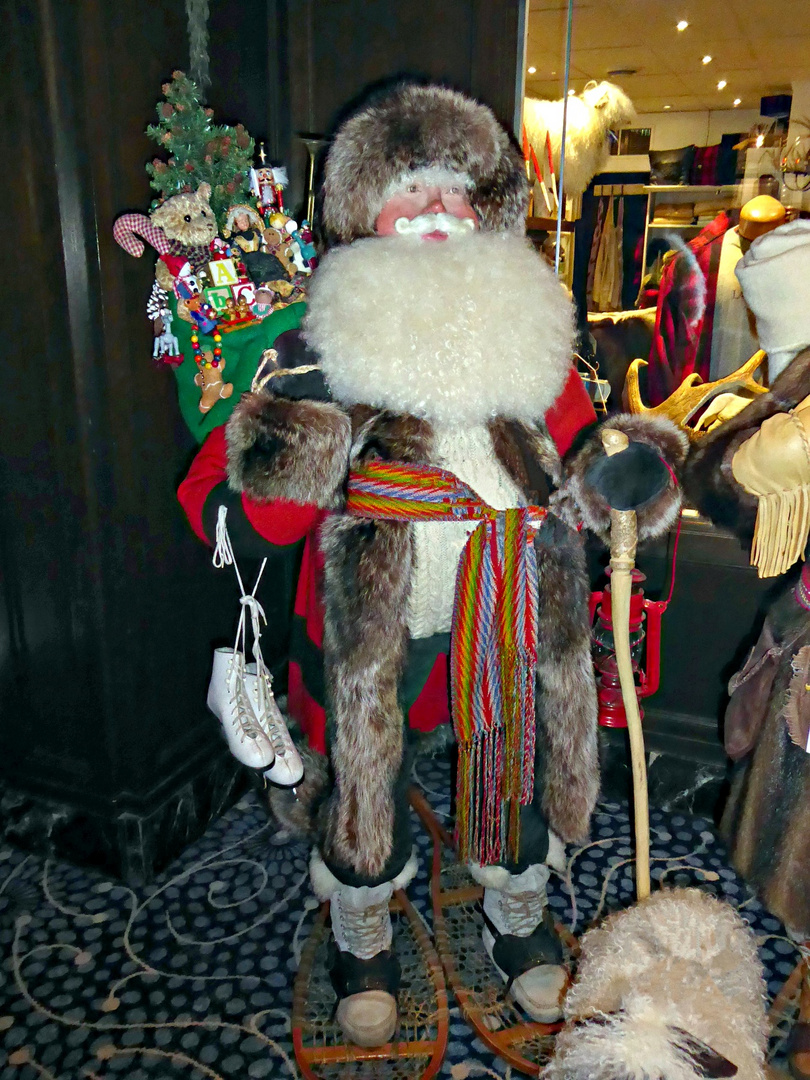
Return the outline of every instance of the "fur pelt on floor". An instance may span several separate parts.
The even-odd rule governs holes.
[[[609,131],[630,125],[635,117],[635,110],[628,96],[618,87],[608,82],[589,82],[581,95],[567,97],[566,148],[564,168],[564,186],[566,195],[573,196],[582,194],[594,176],[601,171],[609,156]],[[559,179],[564,99],[553,101],[528,98],[524,101],[524,122],[527,136],[538,157],[545,167],[547,161],[546,132],[550,137],[555,173]]]
[[[558,1037],[555,1056],[545,1073],[546,1080],[700,1080],[736,1075],[737,1080],[763,1080],[767,1030],[764,983],[754,935],[732,907],[697,889],[662,890],[631,908],[611,915],[602,925],[588,932],[581,942],[582,954],[576,979],[563,1003],[567,1024]]]

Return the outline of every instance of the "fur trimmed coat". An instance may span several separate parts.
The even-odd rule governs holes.
[[[741,671],[730,682],[731,697],[725,720],[724,737],[727,753],[737,763],[721,825],[735,868],[755,887],[766,906],[800,937],[810,937],[810,755],[791,740],[788,725],[790,709],[808,709],[806,657],[810,657],[810,613],[797,598],[794,571],[785,576],[785,586],[769,610],[760,638]],[[798,355],[778,377],[769,391],[694,446],[687,463],[684,480],[688,497],[705,514],[749,543],[753,535],[758,501],[737,484],[731,470],[735,452],[771,416],[795,408],[810,392],[810,352],[809,348]],[[803,577],[810,580],[810,568],[805,565]]]
[[[433,430],[427,421],[361,405],[346,408],[328,401],[293,400],[264,392],[243,397],[227,428],[229,486],[251,504],[309,506],[318,547],[310,549],[324,612],[323,644],[326,704],[331,726],[330,750],[335,784],[327,817],[324,853],[333,864],[373,877],[383,868],[391,850],[394,808],[393,789],[402,760],[404,719],[399,692],[405,670],[408,641],[406,611],[413,566],[413,526],[407,523],[369,520],[341,513],[350,464],[372,456],[432,465]],[[497,459],[529,502],[553,508],[536,538],[540,590],[536,708],[539,737],[543,747],[544,775],[537,778],[550,825],[566,842],[584,838],[599,788],[595,687],[590,652],[587,577],[581,528],[583,523],[606,539],[609,529],[609,507],[584,481],[584,470],[602,450],[597,432],[564,465],[545,425],[497,419],[488,425]],[[651,423],[627,416],[611,418],[610,425],[653,447],[673,467],[685,457],[685,439],[667,422]],[[680,491],[674,483],[639,512],[639,540],[662,533],[672,524],[680,504]]]

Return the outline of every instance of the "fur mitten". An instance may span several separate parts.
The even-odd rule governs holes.
[[[687,436],[671,422],[662,418],[621,414],[611,418],[592,431],[584,445],[564,463],[563,483],[550,500],[551,508],[573,528],[583,523],[604,541],[609,542],[611,504],[605,496],[609,495],[615,509],[636,509],[639,542],[661,535],[670,529],[677,519],[681,504],[681,493],[676,477],[686,457],[688,446]],[[602,426],[625,432],[631,442],[628,450],[614,459],[621,468],[607,470],[601,435]],[[647,497],[640,506],[632,501],[640,495]],[[662,464],[666,473],[666,481],[659,475]],[[641,444],[645,449],[634,450],[634,444]]]
[[[228,446],[228,478],[231,489],[260,501],[283,499],[327,509],[339,508],[343,501],[343,488],[348,469],[351,440],[351,424],[348,415],[337,405],[325,401],[294,400],[267,393],[244,394],[228,422],[226,434]]]

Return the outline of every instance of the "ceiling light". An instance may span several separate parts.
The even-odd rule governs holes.
[[[717,83],[717,87],[718,91],[724,90],[727,85],[727,81],[723,79]]]
[[[574,96],[576,92],[573,88],[568,90],[568,96]]]
[[[537,69],[533,66],[529,66],[531,67],[528,67],[528,74],[535,74]]]
[[[677,24],[676,27],[678,31],[684,31],[689,25],[688,21],[684,20],[680,20]]]
[[[712,56],[707,54],[702,57],[702,63],[703,65],[707,65],[712,62],[713,57]]]
[[[737,98],[733,101],[734,108],[740,105],[741,103],[741,99]]]
[[[755,145],[758,149],[762,147],[764,143],[764,134],[760,133],[756,138]]]

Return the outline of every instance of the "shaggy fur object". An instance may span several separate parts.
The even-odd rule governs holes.
[[[740,1080],[763,1080],[767,1031],[764,984],[754,936],[742,919],[729,905],[695,889],[661,891],[628,910],[616,913],[582,939],[578,975],[563,1004],[567,1022],[557,1039],[555,1057],[545,1071],[546,1080],[693,1080],[734,1075]]]
[[[543,810],[554,829],[565,842],[578,842],[587,838],[591,813],[598,797],[600,783],[597,740],[597,698],[591,648],[588,607],[590,591],[584,548],[580,534],[549,513],[535,539],[538,568],[538,589],[541,600],[538,609],[538,649],[536,698],[537,734],[542,743],[543,776],[535,778],[543,790]]]
[[[670,421],[660,417],[620,414],[605,421],[580,451],[566,461],[564,480],[559,490],[552,496],[551,504],[556,512],[573,527],[581,521],[608,545],[610,538],[610,506],[584,479],[588,468],[604,452],[599,431],[603,426],[625,432],[631,441],[637,441],[654,448],[672,469],[680,469],[688,452],[688,437]],[[662,493],[637,510],[637,529],[639,542],[662,535],[676,523],[681,505],[681,491],[676,483],[670,482]]]
[[[566,146],[564,169],[564,193],[569,196],[579,195],[584,192],[594,175],[601,172],[608,159],[610,131],[630,125],[635,117],[635,110],[629,98],[620,88],[608,82],[588,83],[581,94],[555,101],[526,98],[524,104],[524,123],[528,138],[538,157],[545,164],[547,160],[546,132],[550,137],[555,172],[558,178],[560,173],[560,152],[564,106],[567,99]]]
[[[470,199],[483,229],[523,231],[528,202],[528,185],[521,153],[489,108],[455,91],[440,86],[404,84],[363,106],[340,127],[326,160],[323,193],[322,224],[327,245],[343,244],[373,235],[375,222],[388,194],[413,171],[431,166],[467,175],[471,182]]]
[[[731,465],[734,455],[741,445],[758,430],[769,417],[796,407],[810,392],[810,348],[800,352],[774,381],[769,393],[759,396],[739,413],[693,445],[684,472],[684,489],[690,501],[716,524],[732,529],[743,539],[750,539],[753,535],[758,505],[757,497],[746,492],[734,479]]]
[[[323,372],[336,399],[349,405],[359,402],[441,422],[473,423],[499,416],[531,422],[542,417],[560,393],[573,356],[574,330],[571,302],[551,269],[523,238],[481,232],[431,245],[412,243],[397,237],[361,241],[327,254],[312,281],[304,330],[307,344],[319,354]]]
[[[326,402],[292,401],[264,392],[244,395],[232,413],[226,431],[228,447],[228,478],[231,489],[237,492],[248,492],[252,498],[263,501],[279,498],[329,509],[338,507],[343,502],[343,486],[348,468],[351,439],[351,420],[340,407]]]
[[[310,859],[310,878],[314,894],[322,902],[330,899],[338,890],[346,888],[331,872],[317,851],[313,850]],[[418,857],[415,847],[403,868],[391,881],[394,890],[405,889],[413,879],[418,871]]]

